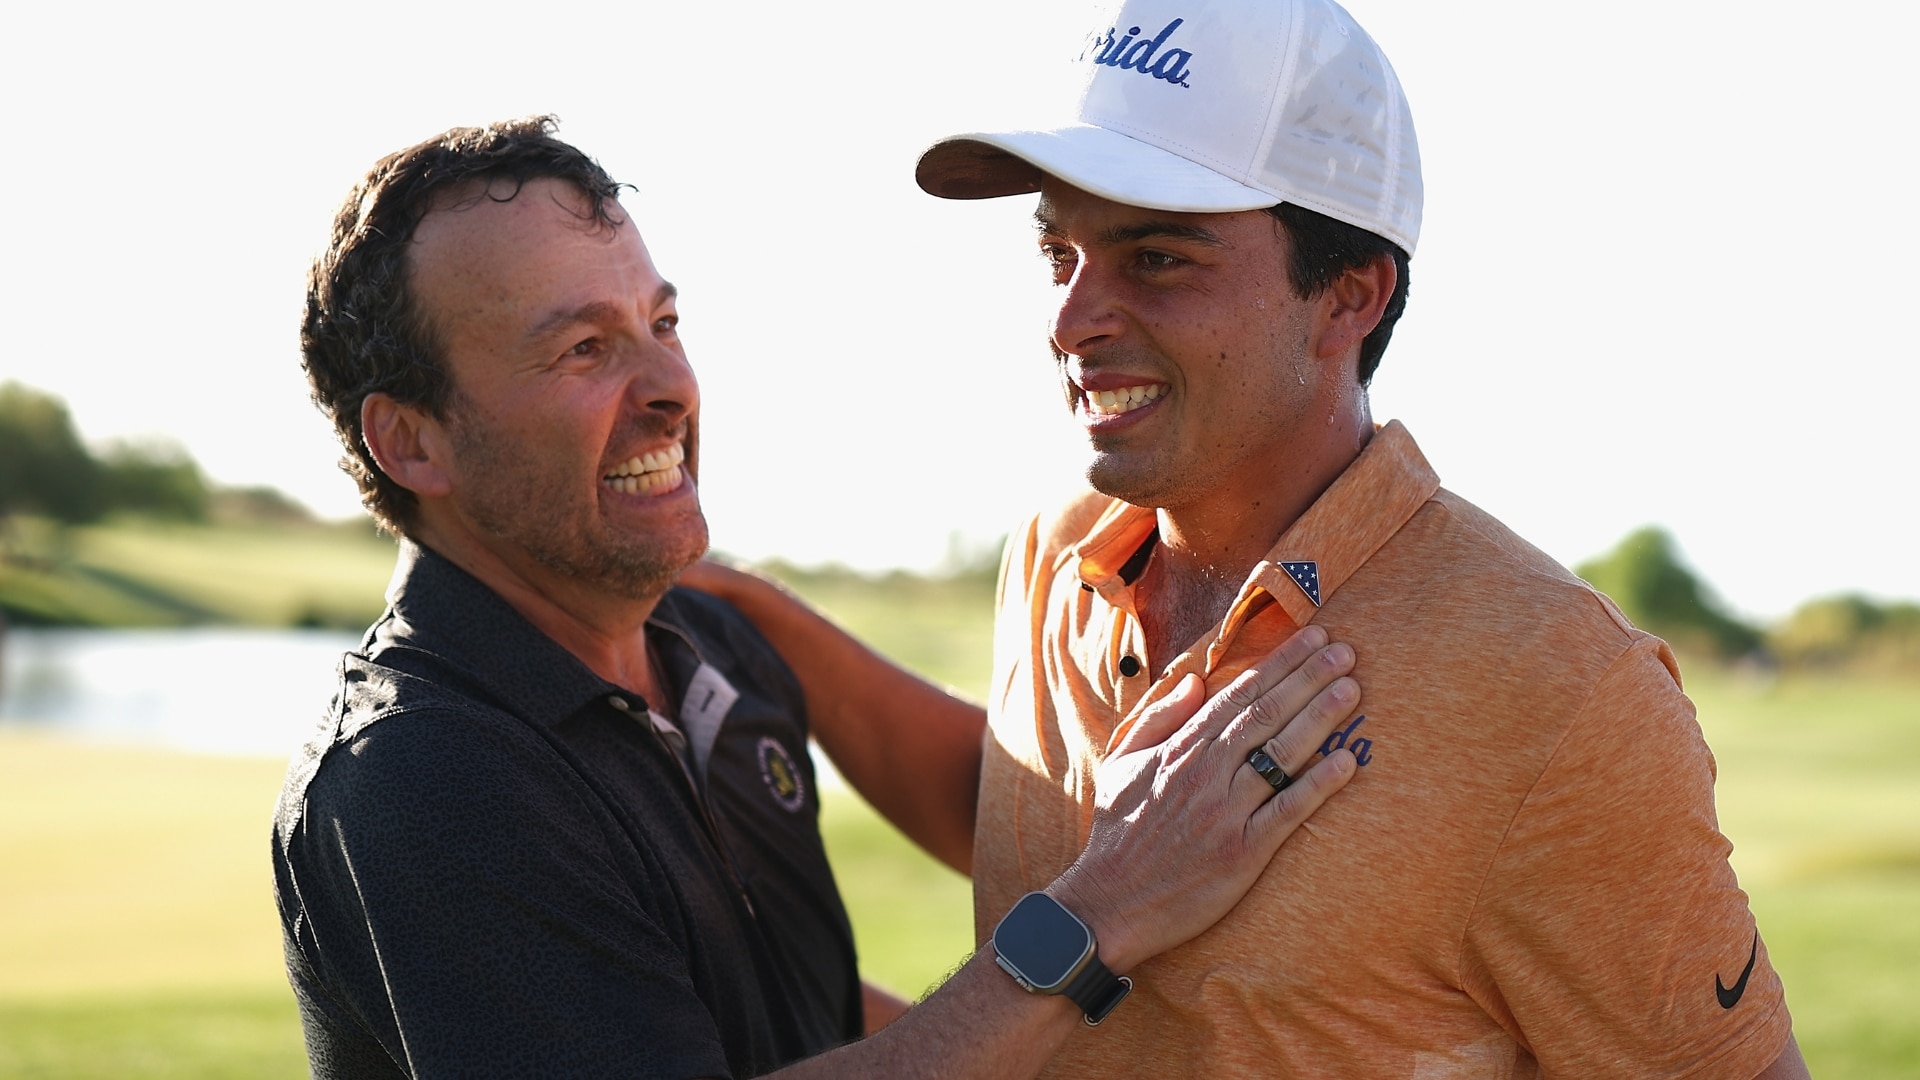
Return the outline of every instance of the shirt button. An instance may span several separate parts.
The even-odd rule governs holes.
[[[1121,658],[1118,664],[1118,670],[1123,677],[1131,678],[1139,674],[1142,668],[1140,661],[1132,655],[1126,655]]]

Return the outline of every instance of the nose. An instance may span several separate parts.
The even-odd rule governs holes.
[[[1118,337],[1124,325],[1114,303],[1114,281],[1091,260],[1083,257],[1075,265],[1071,279],[1061,286],[1060,303],[1053,320],[1051,334],[1054,345],[1062,353],[1081,355]]]
[[[698,383],[690,364],[682,351],[654,340],[642,344],[629,368],[626,389],[629,406],[653,417],[664,426],[676,426],[684,419],[697,416],[699,405]]]

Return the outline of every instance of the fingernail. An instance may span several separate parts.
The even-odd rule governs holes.
[[[1327,635],[1324,629],[1317,625],[1308,625],[1304,631],[1305,639],[1312,648],[1319,648],[1327,643]]]
[[[1330,662],[1336,665],[1343,665],[1353,662],[1354,654],[1351,647],[1342,642],[1337,642],[1326,648],[1325,654]]]

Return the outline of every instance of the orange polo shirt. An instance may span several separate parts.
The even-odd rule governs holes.
[[[1170,676],[1156,684],[1124,567],[1156,529],[1154,512],[1090,493],[1011,539],[1002,581],[974,867],[979,938],[1022,893],[1046,885],[1076,857],[1089,831],[1095,768],[1128,718],[1187,671],[1202,674],[1211,693],[1308,621],[1356,648],[1361,713],[1328,740],[1355,750],[1358,775],[1298,830],[1229,917],[1198,938],[1135,969],[1135,989],[1104,1026],[1076,1035],[1047,1070],[1050,1077],[1272,1076],[1381,1078],[1754,1077],[1784,1049],[1791,1027],[1780,984],[1731,867],[1712,801],[1715,768],[1665,643],[1633,628],[1609,601],[1484,513],[1445,490],[1403,427],[1391,422],[1254,568],[1225,621],[1172,663]]]

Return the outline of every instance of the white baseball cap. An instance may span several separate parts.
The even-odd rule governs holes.
[[[1075,121],[1053,129],[962,134],[935,143],[920,157],[915,178],[926,192],[943,198],[976,199],[1039,191],[1043,172],[1114,202],[1169,211],[1230,212],[1293,203],[1386,237],[1412,254],[1418,238],[1423,200],[1418,151],[1410,112],[1397,77],[1378,45],[1333,0],[1127,0],[1113,17],[1097,24],[1080,59],[1089,72]]]

